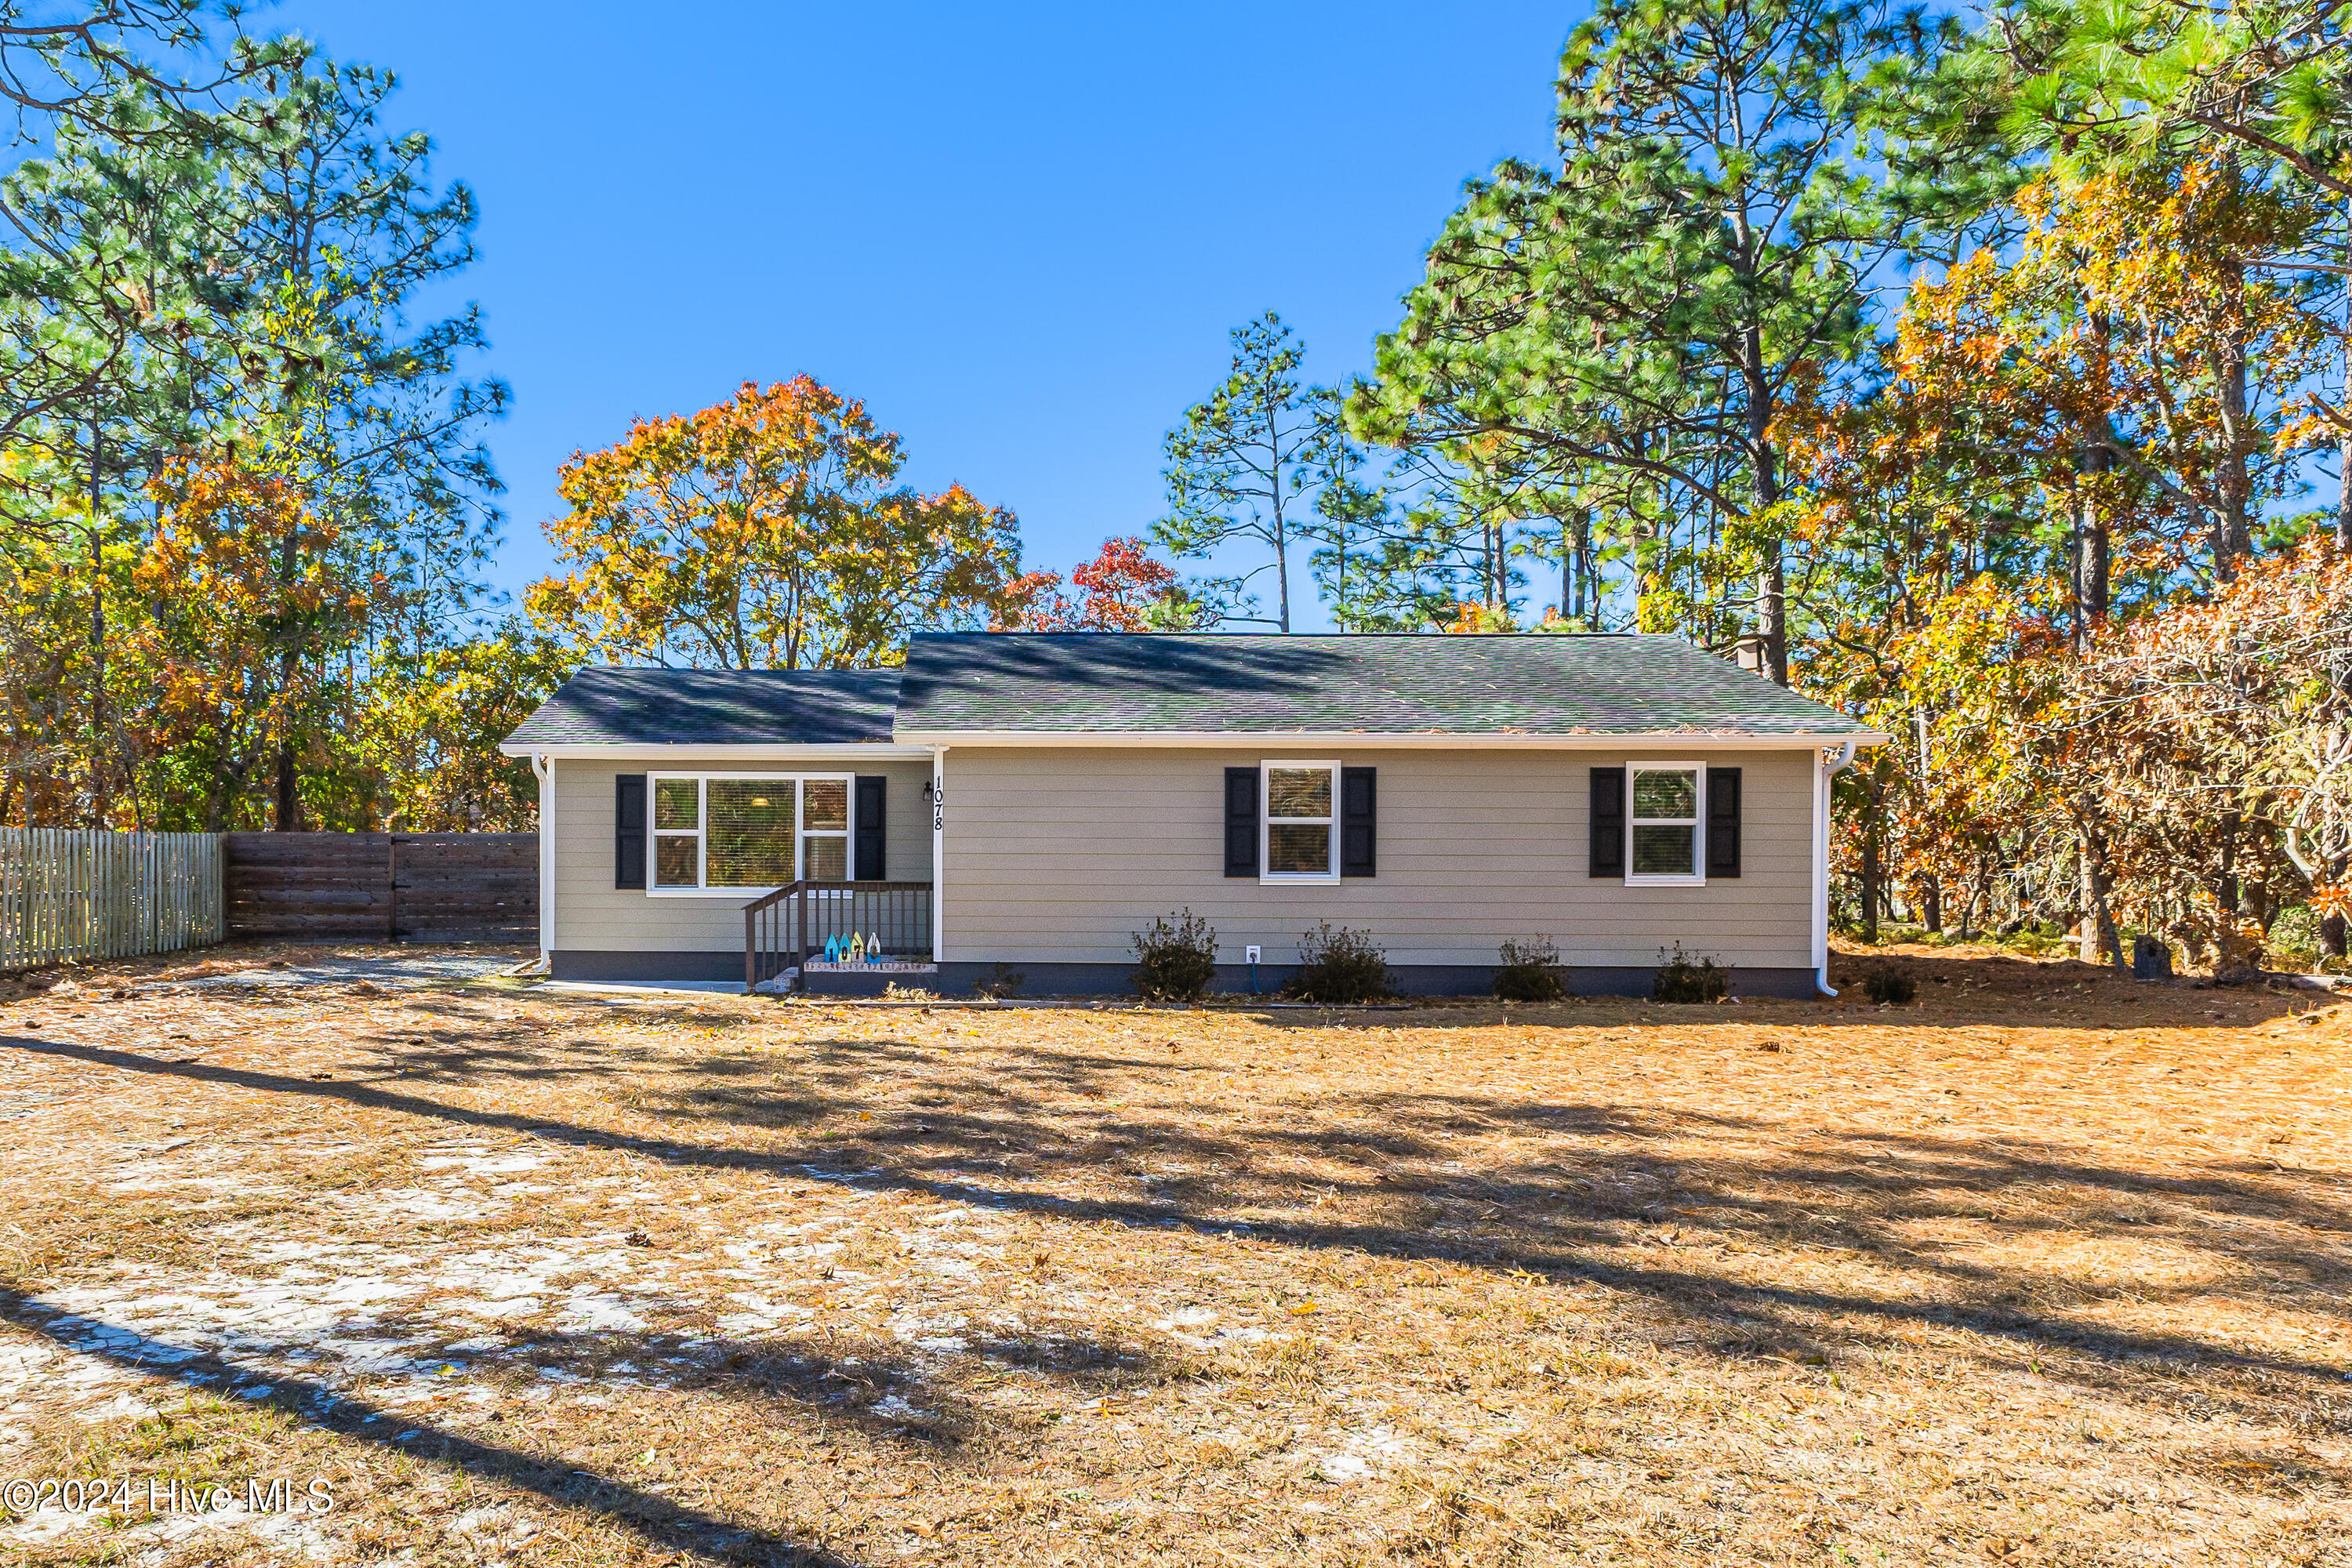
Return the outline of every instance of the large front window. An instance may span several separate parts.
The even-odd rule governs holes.
[[[1339,764],[1321,762],[1270,762],[1263,764],[1263,849],[1264,880],[1337,880],[1335,815]]]
[[[674,891],[771,889],[798,880],[844,880],[848,877],[851,782],[847,775],[726,774],[654,775],[648,780],[654,803],[655,890]]]
[[[1696,763],[1634,763],[1630,767],[1631,809],[1628,814],[1629,852],[1627,860],[1629,882],[1694,882],[1703,876],[1699,857],[1704,770]]]

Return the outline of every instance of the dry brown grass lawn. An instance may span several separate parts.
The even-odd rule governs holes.
[[[725,999],[619,1005],[497,988],[127,991],[102,975],[0,1005],[0,1476],[327,1479],[339,1506],[326,1516],[0,1513],[0,1554],[37,1562],[1242,1563],[2352,1563],[2350,1010],[2320,994],[2135,987],[2072,964],[1913,957],[1922,1004],[1458,1005],[1358,1014],[1058,1009],[873,1011]]]

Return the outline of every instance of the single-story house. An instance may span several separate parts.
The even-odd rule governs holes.
[[[1810,994],[1825,984],[1829,778],[1856,749],[1887,738],[1676,638],[1643,635],[1357,636],[972,633],[915,636],[902,668],[848,671],[707,671],[590,667],[578,672],[504,742],[541,779],[541,947],[559,980],[792,982],[816,991],[876,991],[890,980],[952,993],[1018,970],[1029,994],[1124,992],[1134,961],[1131,938],[1157,917],[1190,908],[1217,932],[1220,989],[1275,988],[1295,964],[1300,935],[1324,921],[1370,933],[1411,993],[1485,992],[1504,941],[1550,937],[1577,991],[1646,993],[1663,951],[1676,946],[1731,966],[1739,994]]]

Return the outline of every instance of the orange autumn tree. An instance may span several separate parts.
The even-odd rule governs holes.
[[[225,828],[258,770],[274,759],[326,678],[323,655],[346,645],[391,601],[386,577],[341,546],[339,529],[310,512],[290,483],[224,459],[168,465],[151,488],[158,521],[130,577],[141,616],[129,644],[131,658],[152,687],[137,721],[151,750],[174,754],[208,830]]]
[[[2139,893],[2159,859],[2132,826],[2144,805],[2097,783],[2116,759],[2096,749],[2122,732],[2059,720],[2079,661],[2119,627],[2208,594],[2252,566],[2271,503],[2290,491],[2318,434],[2303,398],[2328,343],[2311,296],[2255,262],[2306,237],[2319,214],[2243,167],[2221,158],[2174,167],[2051,168],[2016,198],[2025,226],[2013,247],[1982,251],[1911,291],[1866,395],[1798,405],[1781,423],[1793,499],[1779,511],[1813,630],[1800,664],[1804,686],[1900,737],[1840,781],[1854,829],[1842,848],[1861,886],[1867,928],[1881,888],[1898,887],[1928,926],[2011,906],[2051,910],[2079,922],[2084,954],[2121,958],[2119,919],[2152,919]],[[2217,815],[2203,841],[2222,841]]]
[[[635,421],[623,440],[602,451],[577,455],[559,471],[558,489],[571,510],[545,528],[569,574],[533,584],[525,602],[537,622],[610,658],[709,668],[853,668],[896,661],[909,632],[997,623],[1021,597],[1017,523],[1009,510],[985,505],[959,485],[929,497],[895,482],[905,459],[899,437],[878,428],[864,405],[804,376],[763,387],[746,382],[735,397],[694,415]]]
[[[1200,619],[1200,608],[1181,586],[1178,573],[1149,554],[1147,542],[1138,536],[1107,539],[1094,558],[1072,570],[1066,588],[1059,573],[1031,573],[1020,580],[1021,602],[999,625],[1004,630],[1132,632],[1188,629]]]
[[[1899,322],[1894,368],[1906,410],[1924,433],[1946,437],[1964,428],[2038,484],[2077,536],[2077,597],[2084,636],[2127,586],[2159,602],[2178,582],[2225,580],[2254,548],[2265,504],[2294,485],[2294,460],[2323,437],[2302,392],[2327,363],[2328,327],[2296,286],[2255,263],[2295,247],[2327,220],[2309,200],[2260,183],[2231,159],[2217,158],[2175,169],[2121,168],[2080,177],[2054,172],[2027,186],[2016,199],[2027,225],[2013,257],[1980,250],[1939,282],[1914,289]]]

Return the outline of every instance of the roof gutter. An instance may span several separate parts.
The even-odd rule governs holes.
[[[646,762],[686,761],[712,754],[747,762],[866,761],[928,761],[933,753],[929,746],[890,742],[811,743],[761,742],[688,742],[671,743],[579,742],[553,743],[507,741],[497,748],[504,755],[540,757],[560,760],[642,761]]]

